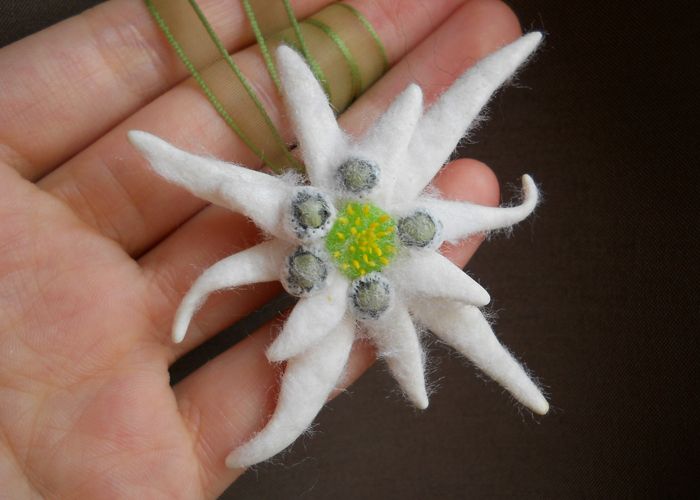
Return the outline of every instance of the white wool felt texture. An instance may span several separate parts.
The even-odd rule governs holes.
[[[389,200],[398,176],[402,166],[399,161],[413,135],[417,123],[423,113],[423,97],[422,90],[417,85],[413,84],[407,87],[393,102],[387,110],[369,130],[358,144],[351,148],[350,156],[357,156],[374,161],[377,165],[381,165],[381,174],[378,186],[369,194],[369,198],[380,204],[386,204]]]
[[[267,350],[267,356],[270,361],[279,362],[298,355],[305,351],[335,328],[344,316],[347,308],[347,295],[349,284],[346,278],[336,272],[331,272],[326,286],[314,295],[301,298],[293,309],[280,334]]]
[[[418,409],[426,409],[429,403],[426,389],[424,371],[424,353],[414,324],[405,306],[398,301],[384,316],[377,320],[366,320],[364,324],[370,337],[377,348],[379,356],[385,360],[390,371],[406,396]]]
[[[471,125],[497,88],[501,86],[534,51],[542,39],[541,33],[535,32],[526,35],[488,56],[477,63],[454,83],[423,116],[419,122],[410,145],[404,153],[402,162],[406,169],[406,175],[400,176],[395,187],[393,195],[396,200],[413,198],[419,194],[430,182],[442,166],[449,158],[460,140],[468,131]]]
[[[324,91],[306,63],[296,51],[282,44],[277,50],[277,58],[283,93],[306,168],[307,176],[313,186],[330,188],[333,184],[333,168],[343,159],[347,146],[347,139],[345,134],[340,128]]]
[[[183,340],[187,332],[188,326],[193,316],[212,292],[223,289],[232,288],[244,285],[278,280],[283,261],[290,248],[289,244],[279,240],[270,240],[262,243],[221,260],[206,270],[194,283],[183,299],[175,315],[172,334],[173,341],[178,343]]]
[[[251,440],[232,452],[226,463],[232,467],[248,466],[266,459],[287,447],[310,425],[340,377],[351,348],[356,320],[362,322],[407,398],[421,409],[429,405],[425,388],[424,353],[410,315],[464,355],[536,413],[546,413],[548,404],[521,366],[498,341],[477,306],[488,304],[490,297],[482,287],[430,246],[422,249],[401,246],[397,256],[378,272],[394,291],[389,308],[374,319],[363,319],[350,295],[352,280],[336,271],[341,264],[325,251],[325,235],[335,218],[333,214],[327,224],[303,235],[304,248],[314,251],[329,269],[327,281],[311,295],[301,298],[267,354],[271,361],[288,360],[276,408],[267,426]],[[389,214],[402,215],[424,210],[441,223],[440,237],[456,242],[476,232],[508,227],[530,214],[537,204],[538,192],[530,176],[523,176],[524,202],[517,207],[495,208],[418,196],[443,164],[491,94],[515,71],[540,42],[540,33],[525,36],[478,63],[455,83],[426,114],[422,114],[422,93],[417,86],[409,86],[361,140],[352,141],[338,125],[325,93],[302,58],[287,46],[277,49],[278,65],[289,114],[307,169],[311,189],[322,193],[331,215],[349,198],[336,181],[339,165],[351,156],[377,162],[379,184],[361,196]],[[288,180],[186,153],[145,132],[132,131],[128,136],[160,175],[204,199],[247,215],[274,239],[222,260],[204,272],[184,298],[174,320],[173,340],[182,341],[194,313],[212,291],[253,283],[285,279],[285,260],[301,244],[292,200],[300,188]]]
[[[524,175],[522,179],[523,189],[523,200],[520,205],[509,207],[488,207],[469,203],[428,198],[421,199],[418,203],[420,207],[425,209],[442,222],[442,235],[446,241],[457,242],[477,233],[511,227],[528,217],[536,208],[539,196],[536,185],[529,175]]]
[[[293,188],[281,179],[267,174],[213,159],[200,157],[183,151],[148,133],[139,131],[129,131],[128,136],[131,143],[141,151],[155,171],[169,181],[186,189],[198,197],[250,217],[263,230],[276,234],[282,231],[283,214],[287,211],[288,200]]]
[[[391,282],[396,285],[404,296],[411,297],[428,297],[449,299],[479,306],[487,305],[490,301],[489,293],[462,270],[445,257],[433,251],[406,249],[407,257],[399,259],[385,271]]]
[[[275,411],[265,427],[249,441],[230,453],[226,460],[227,466],[233,468],[246,467],[268,459],[286,448],[309,427],[335,387],[344,370],[354,340],[354,322],[345,318],[335,329],[312,348],[287,362]]]
[[[411,302],[411,310],[420,322],[442,340],[466,357],[486,374],[501,385],[512,394],[514,398],[537,414],[545,415],[548,411],[549,405],[537,386],[533,383],[523,368],[499,342],[482,313],[475,306],[467,306],[435,300],[420,300]]]

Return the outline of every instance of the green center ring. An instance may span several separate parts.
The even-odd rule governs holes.
[[[396,222],[390,215],[374,205],[368,203],[348,202],[339,213],[334,224],[326,237],[326,248],[335,261],[340,271],[350,279],[356,279],[364,276],[369,273],[380,271],[391,262],[396,253]]]

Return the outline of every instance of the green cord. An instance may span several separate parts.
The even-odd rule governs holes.
[[[277,172],[282,169],[278,166],[273,166],[264,153],[239,126],[224,107],[174,36],[152,0],[144,0],[148,9],[169,43],[215,109],[228,125],[262,162]],[[293,168],[303,171],[303,166],[291,153],[288,147],[252,86],[228,52],[195,0],[187,0],[205,28],[211,40],[236,76],[271,132],[274,140],[284,153],[285,159]],[[289,21],[297,40],[283,39],[287,44],[297,49],[306,60],[315,77],[319,81],[330,101],[331,95],[329,83],[317,61],[311,56],[300,25],[295,16],[289,0],[280,0],[283,4]],[[327,35],[340,51],[350,70],[353,98],[359,96],[363,89],[360,69],[349,48],[338,34],[331,28],[321,21],[312,18],[303,21],[321,30]],[[250,0],[242,0],[244,10],[249,20],[269,74],[277,89],[281,91],[281,84],[278,72],[264,34],[261,29]],[[361,23],[375,42],[379,50],[385,70],[389,67],[388,58],[380,38],[370,23],[356,8],[344,3],[337,4],[350,11]]]
[[[236,132],[244,143],[265,163],[265,157],[263,152],[259,150],[239,127],[225,109],[213,93],[180,45],[175,39],[166,23],[159,13],[152,0],[144,0],[149,11],[164,34],[167,40],[190,73],[201,88],[215,109],[229,126]]]
[[[321,84],[330,101],[331,94],[329,84],[319,64],[312,56],[308,48],[300,26],[292,9],[289,0],[282,0],[289,20],[292,26],[299,43],[299,47],[303,55],[310,67],[315,77]]]
[[[377,32],[376,32],[371,24],[364,16],[361,12],[351,5],[342,2],[337,4],[339,6],[345,8],[354,14],[362,24],[376,43],[383,61],[385,70],[389,68],[389,62],[385,48]]]
[[[289,40],[283,40],[289,45],[295,46],[308,63],[314,75],[323,87],[327,95],[330,99],[330,89],[326,78],[320,66],[310,53],[303,34],[297,21],[289,0],[281,0],[290,23],[297,39],[297,43],[290,43]],[[259,47],[267,69],[279,92],[282,91],[281,84],[278,72],[264,34],[261,29],[254,10],[249,0],[242,0],[244,10],[249,21]]]
[[[336,32],[326,24],[319,20],[312,18],[304,20],[303,22],[311,25],[323,31],[333,42],[338,48],[348,65],[351,74],[353,99],[360,95],[362,84],[360,72],[358,65],[348,47]]]
[[[292,156],[286,144],[280,135],[272,120],[250,84],[228,52],[208,21],[203,12],[195,0],[188,0],[197,15],[204,26],[210,37],[222,56],[241,83],[258,110],[272,133],[275,140],[284,152],[286,158],[293,166],[296,170],[303,170],[303,168],[296,158]],[[272,169],[278,172],[280,169],[270,165]]]
[[[243,7],[257,41],[268,71],[278,91],[281,92],[281,84],[274,61],[271,55],[265,38],[261,30],[255,14],[249,0],[242,0]]]

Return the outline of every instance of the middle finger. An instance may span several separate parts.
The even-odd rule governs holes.
[[[250,165],[258,165],[255,157],[238,137],[234,135],[193,82],[189,81],[171,90],[139,111],[88,148],[41,181],[39,185],[67,203],[79,217],[104,235],[116,241],[131,255],[140,255],[204,206],[203,201],[168,183],[154,173],[126,139],[126,132],[131,129],[147,130],[183,148]],[[398,3],[388,0],[356,3],[376,28],[386,47],[390,62],[395,61],[430,32],[457,7],[459,0],[447,0],[432,3],[428,16],[421,0],[408,0]],[[266,103],[271,117],[284,134],[289,132],[281,126],[280,100],[257,51],[251,48],[237,53],[234,58]]]

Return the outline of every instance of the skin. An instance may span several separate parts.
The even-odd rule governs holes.
[[[280,290],[276,283],[213,296],[196,318],[184,343],[170,343],[170,325],[178,303],[198,273],[215,262],[258,241],[258,232],[240,216],[202,202],[154,175],[126,140],[126,129],[146,129],[181,147],[249,165],[256,163],[184,73],[139,0],[111,0],[85,13],[0,50],[0,326],[0,483],[9,498],[57,497],[66,498],[215,498],[243,472],[225,469],[224,458],[231,449],[262,427],[274,403],[279,366],[271,366],[263,355],[276,326],[267,325],[171,388],[167,367],[181,355],[254,309]],[[341,124],[352,133],[360,133],[409,82],[419,83],[429,103],[477,59],[520,36],[520,27],[512,12],[497,0],[371,0],[353,2],[371,21],[384,41],[394,68],[343,115]],[[253,38],[237,2],[210,0],[200,2],[217,30],[273,109],[281,105],[260,62],[246,47]],[[498,202],[498,184],[490,168],[474,160],[458,160],[447,166],[434,182],[446,197],[493,205]],[[375,360],[371,346],[357,342],[344,383],[350,384]],[[459,266],[465,265],[481,241],[478,237],[444,251]],[[299,0],[292,3],[301,18],[321,8],[327,0]]]

